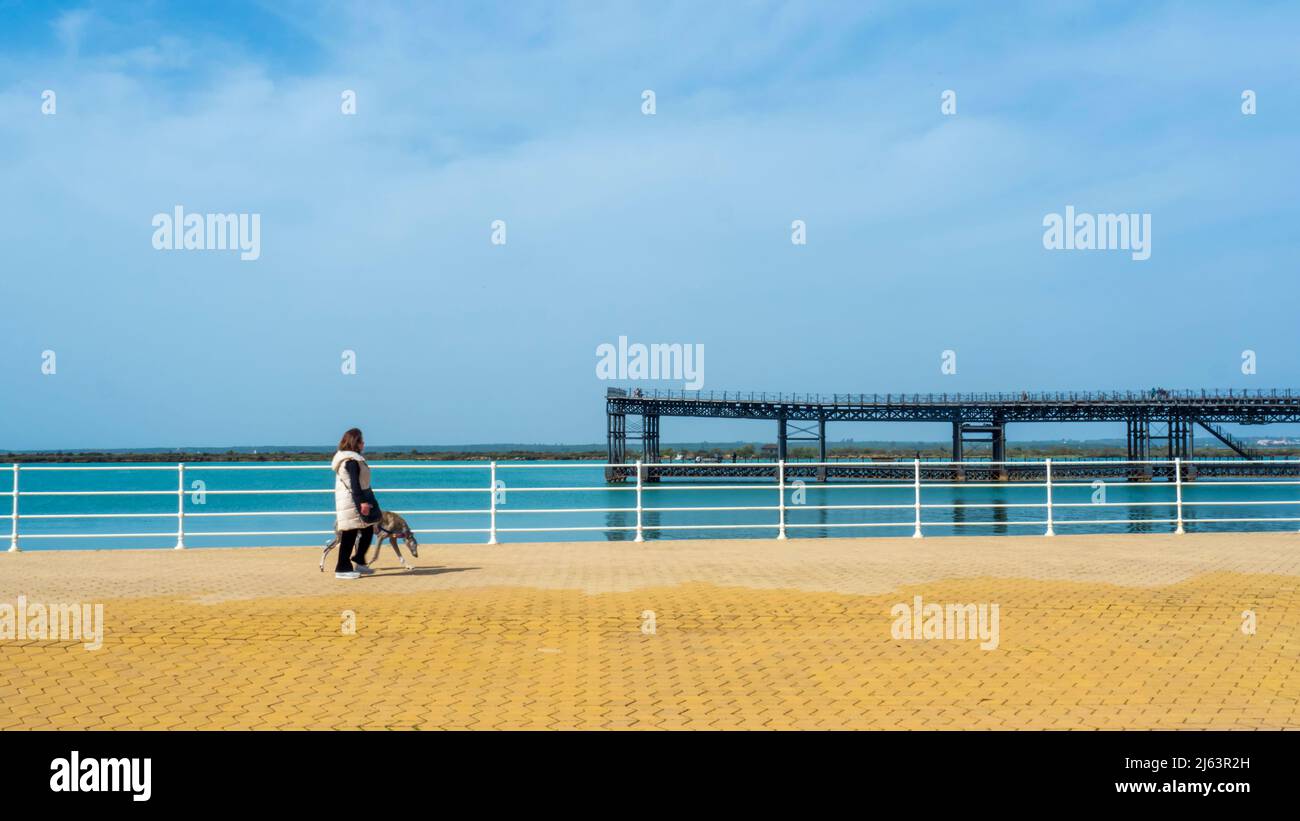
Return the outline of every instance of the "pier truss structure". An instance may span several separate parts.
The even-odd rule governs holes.
[[[1245,460],[1260,460],[1261,454],[1222,428],[1222,424],[1259,425],[1300,422],[1300,390],[1164,390],[1096,392],[1047,392],[940,394],[797,394],[718,391],[632,390],[607,388],[606,398],[609,465],[629,464],[628,440],[636,442],[647,480],[681,476],[771,476],[771,469],[739,463],[669,464],[660,461],[660,419],[670,417],[771,420],[776,423],[777,460],[787,461],[790,442],[816,442],[819,462],[827,462],[827,425],[838,422],[940,422],[952,425],[951,462],[927,468],[926,478],[960,480],[967,478],[1019,479],[1017,466],[1006,460],[1006,426],[1018,422],[1117,422],[1126,425],[1127,462],[1195,459],[1195,433],[1198,429]],[[893,478],[899,467],[800,466],[794,461],[787,466],[787,475],[824,480],[831,478]],[[1190,476],[1274,474],[1265,465],[1233,466],[1228,459],[1211,464],[1188,466]],[[1133,479],[1158,478],[1160,467],[1115,465],[1113,471]],[[977,442],[990,444],[989,460],[967,460],[966,445]],[[608,467],[606,479],[617,482],[634,475],[633,468]],[[1094,462],[1077,475],[1110,475]],[[1276,472],[1297,472],[1293,462]],[[1066,461],[1055,469],[1070,471]]]

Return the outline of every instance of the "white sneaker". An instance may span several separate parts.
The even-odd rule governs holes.
[[[350,572],[335,572],[335,578],[341,580],[354,580],[359,579],[361,574],[355,571]]]
[[[354,569],[357,573],[362,574],[372,574],[374,571],[367,565],[356,563],[354,563]]]

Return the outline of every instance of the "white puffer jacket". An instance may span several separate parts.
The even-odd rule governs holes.
[[[358,462],[360,491],[371,488],[370,470],[363,455],[352,451],[337,451],[333,458],[331,467],[336,477],[334,492],[336,512],[336,529],[340,531],[362,529],[369,526],[361,517],[353,501],[345,464],[350,459]]]

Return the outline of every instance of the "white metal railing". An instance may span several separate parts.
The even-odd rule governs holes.
[[[1057,466],[1164,466],[1173,480],[1128,483],[1123,476],[1085,481],[1061,481],[1054,477],[1053,460],[923,462],[926,469],[954,468],[969,471],[1042,466],[1044,481],[923,481],[922,459],[900,462],[747,462],[734,465],[745,470],[771,468],[773,483],[646,483],[649,470],[700,467],[669,462],[614,464],[580,462],[455,464],[370,464],[373,470],[449,471],[476,470],[489,472],[487,486],[375,488],[385,494],[487,493],[487,508],[416,508],[396,511],[404,515],[457,515],[486,517],[486,527],[414,528],[416,534],[486,534],[487,544],[498,544],[498,534],[633,531],[635,542],[644,542],[646,531],[775,529],[777,539],[786,539],[788,530],[808,528],[911,528],[913,537],[922,538],[924,527],[1037,526],[1050,536],[1063,526],[1117,524],[1168,524],[1184,534],[1187,508],[1198,506],[1235,507],[1300,506],[1300,487],[1294,499],[1188,501],[1183,497],[1187,469],[1208,465],[1263,466],[1266,473],[1288,463],[1296,465],[1297,478],[1218,479],[1198,484],[1210,487],[1300,486],[1300,459],[1276,460],[1209,459],[1186,462],[1182,459],[1131,461],[1109,459],[1056,461]],[[175,549],[185,549],[185,537],[248,537],[333,534],[333,530],[187,530],[187,522],[196,519],[273,516],[333,517],[333,510],[187,511],[186,465],[119,464],[109,465],[22,465],[12,466],[12,489],[0,493],[11,498],[11,513],[0,515],[11,524],[10,552],[20,551],[20,522],[92,519],[175,519]],[[506,485],[498,476],[502,470],[619,469],[634,473],[635,483],[588,486],[511,486],[508,493],[634,493],[634,507],[501,507],[497,497]],[[906,479],[874,479],[867,482],[797,480],[798,489],[849,490],[912,490],[907,504],[788,504],[788,473],[792,470],[858,468],[893,469]],[[177,490],[23,490],[21,474],[51,471],[175,471]],[[20,500],[28,497],[176,496],[176,513],[93,512],[20,514]],[[775,504],[665,507],[646,504],[647,493],[733,491],[776,492]],[[1054,490],[1094,486],[1100,480],[1108,486],[1174,489],[1174,501],[1120,501],[1062,502],[1054,497]],[[501,527],[497,521],[501,515],[578,514],[582,513],[635,514],[634,525]],[[1042,502],[928,502],[923,499],[925,489],[1041,488],[1045,494]],[[775,512],[776,522],[663,524],[645,525],[645,513]],[[792,522],[787,519],[791,507],[799,510],[848,511],[911,511],[904,521]],[[1080,508],[1173,507],[1175,518],[1113,519],[1060,519],[1057,511]],[[925,521],[925,510],[1043,510],[1042,520]],[[200,492],[210,496],[334,494],[332,487],[312,488],[206,488]],[[118,539],[156,538],[169,535],[161,532],[79,533],[28,533],[21,539],[113,538]],[[329,465],[226,464],[190,463],[190,470],[329,470]],[[1300,517],[1195,517],[1197,523],[1298,523]]]

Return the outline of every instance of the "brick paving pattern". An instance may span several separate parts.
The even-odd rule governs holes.
[[[374,576],[348,583],[318,572],[316,549],[284,548],[163,551],[53,551],[0,554],[0,603],[103,603],[106,628],[101,650],[70,641],[0,639],[0,729],[256,728],[912,728],[1300,728],[1300,535],[1280,533],[756,541],[702,541],[422,546],[417,570],[405,573],[386,552]],[[1001,633],[997,649],[981,650],[978,640],[895,640],[891,608],[918,595],[930,603],[998,604]],[[1255,612],[1256,633],[1241,630],[1246,609]],[[356,633],[344,634],[345,610],[355,614]]]

